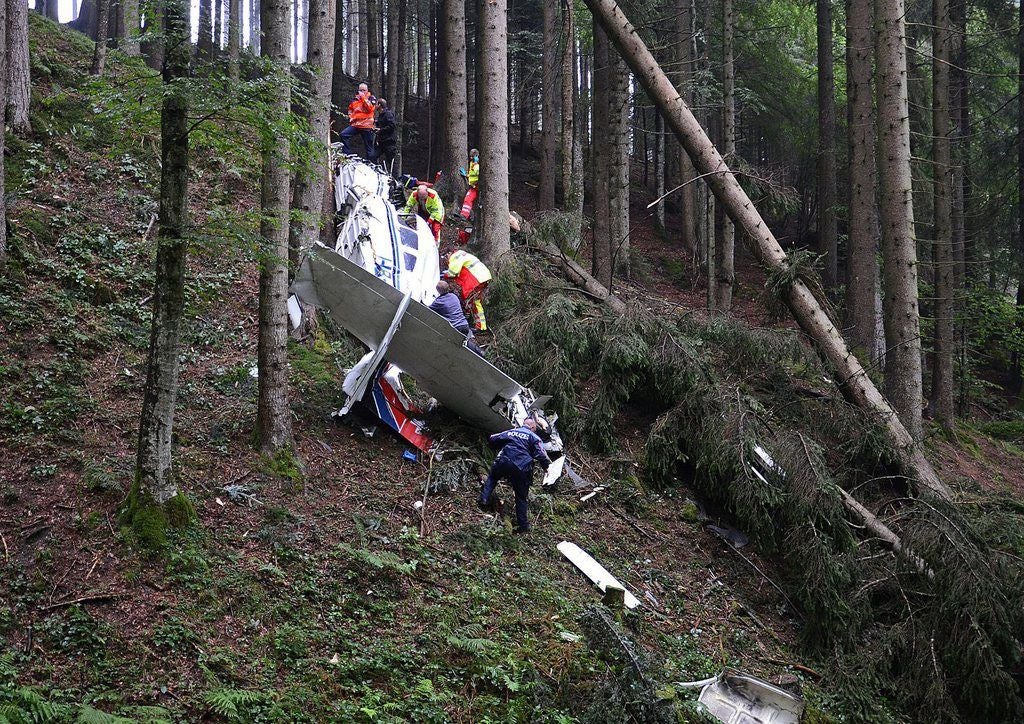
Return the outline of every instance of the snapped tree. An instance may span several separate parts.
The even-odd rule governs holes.
[[[918,443],[874,384],[847,345],[836,325],[789,259],[726,163],[614,0],[584,0],[639,82],[664,115],[669,126],[687,151],[698,173],[705,176],[718,202],[736,225],[741,228],[762,265],[783,282],[778,292],[800,326],[815,342],[820,352],[836,370],[839,385],[849,399],[877,415],[899,454],[905,471],[919,490],[943,499],[952,499],[952,492],[941,480],[923,454]]]

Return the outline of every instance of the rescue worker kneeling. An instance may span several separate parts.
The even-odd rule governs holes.
[[[457,249],[449,256],[447,268],[442,276],[454,280],[460,291],[466,313],[472,316],[475,329],[482,332],[487,331],[486,318],[482,300],[488,284],[492,277],[490,272],[484,263],[471,253],[461,249]]]
[[[491,467],[480,497],[479,504],[485,508],[491,505],[493,494],[499,480],[504,479],[510,483],[514,491],[517,528],[515,532],[524,533],[529,532],[528,505],[528,497],[534,462],[538,462],[546,471],[551,462],[536,431],[538,423],[532,418],[527,418],[520,427],[490,436],[489,443],[492,447],[501,447],[500,451]]]
[[[437,192],[421,183],[407,200],[404,213],[409,214],[414,212],[428,223],[434,237],[435,241],[439,240],[441,227],[444,220],[444,210],[442,202]]]

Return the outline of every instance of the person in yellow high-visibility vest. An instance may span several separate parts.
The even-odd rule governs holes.
[[[460,168],[460,171],[467,181],[468,185],[468,189],[460,212],[462,217],[468,220],[470,218],[478,193],[478,187],[480,167],[479,162],[479,154],[478,150],[474,148],[470,152],[468,168],[468,174]]]
[[[436,241],[440,239],[440,233],[444,218],[444,211],[443,204],[437,192],[421,183],[410,196],[404,209],[404,213],[409,214],[415,213],[427,222]]]
[[[465,312],[472,315],[475,329],[481,331],[487,331],[486,320],[482,300],[487,286],[492,277],[488,267],[474,255],[462,249],[457,249],[450,255],[444,276],[453,280],[460,289]]]

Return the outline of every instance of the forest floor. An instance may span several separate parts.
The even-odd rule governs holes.
[[[108,82],[88,81],[90,44],[32,14],[33,135],[8,143],[8,189],[19,197],[10,210],[12,263],[0,284],[0,638],[0,694],[28,685],[61,716],[74,717],[84,706],[140,720],[421,721],[600,721],[618,672],[580,637],[579,617],[601,596],[554,548],[566,539],[588,550],[643,601],[625,620],[626,629],[670,681],[702,679],[726,667],[801,686],[815,708],[828,712],[832,689],[799,654],[800,618],[774,586],[775,566],[752,545],[736,551],[702,524],[686,490],[644,490],[633,473],[646,431],[624,420],[616,459],[585,456],[570,439],[567,454],[584,477],[612,485],[584,503],[570,485],[534,492],[532,534],[513,537],[508,520],[478,511],[476,479],[428,496],[422,516],[413,507],[439,469],[402,459],[408,445],[381,427],[373,437],[328,417],[340,400],[341,371],[363,352],[350,342],[323,337],[290,346],[295,438],[302,469],[254,451],[257,265],[243,234],[218,232],[226,214],[250,223],[259,200],[255,169],[236,165],[253,149],[224,150],[195,137],[192,214],[207,235],[191,249],[175,450],[181,487],[195,504],[198,525],[175,536],[165,557],[142,555],[117,519],[131,481],[149,324],[158,168],[158,124],[118,127],[118,94],[138,68],[113,54]],[[640,189],[633,244],[650,266],[616,291],[674,314],[699,313],[704,295],[680,269],[676,248],[657,237],[644,215]],[[937,459],[946,473],[1024,491],[1019,449],[980,436],[967,446],[940,445]],[[774,325],[757,304],[762,276],[743,260],[736,307],[749,324]],[[513,206],[529,217],[532,162],[515,168]],[[464,431],[446,455],[484,461],[484,436]]]

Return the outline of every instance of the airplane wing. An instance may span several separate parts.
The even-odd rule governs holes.
[[[437,314],[419,302],[411,301],[401,318],[399,326],[388,343],[384,357],[414,378],[418,386],[456,414],[491,433],[508,429],[512,423],[500,411],[504,402],[523,392],[521,385],[465,346],[465,338]],[[296,276],[292,291],[300,300],[326,311],[372,350],[378,349],[388,332],[403,300],[403,293],[333,250],[318,244],[311,249]]]

